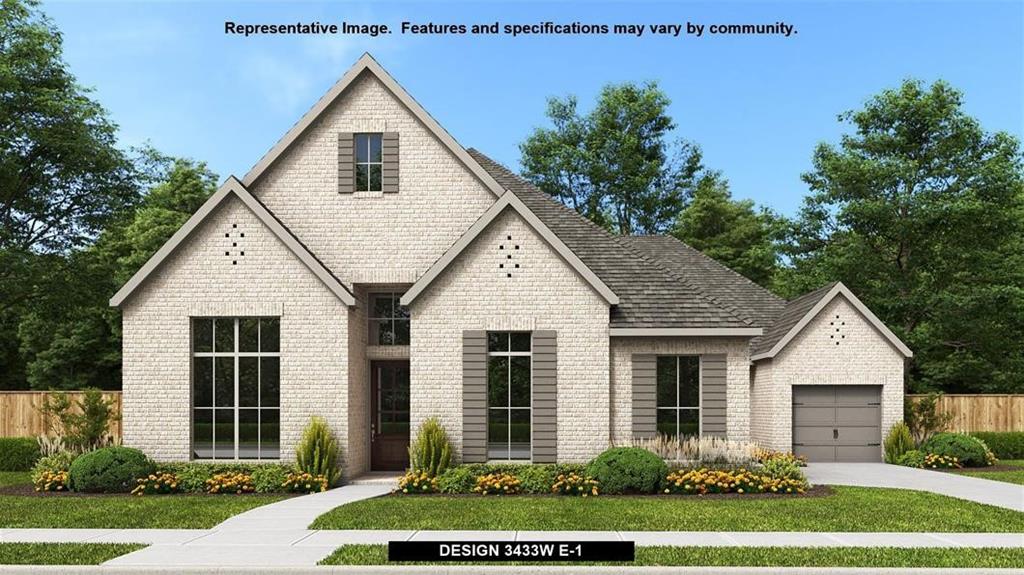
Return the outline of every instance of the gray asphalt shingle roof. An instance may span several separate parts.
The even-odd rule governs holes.
[[[832,282],[824,286],[787,302],[774,322],[765,330],[764,334],[751,342],[751,356],[757,355],[769,351],[835,286],[837,282]]]
[[[621,237],[614,236],[536,188],[507,169],[476,150],[470,149],[469,154],[505,188],[513,192],[547,226],[604,282],[620,297],[620,303],[612,308],[610,323],[611,327],[753,327],[753,321],[746,315],[719,301],[698,286],[676,274],[662,262],[636,249]]]

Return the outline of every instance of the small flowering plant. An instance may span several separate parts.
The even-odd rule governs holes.
[[[212,478],[206,480],[206,484],[207,492],[211,494],[219,494],[234,493],[238,494],[251,493],[255,490],[250,474],[235,472],[215,474]]]
[[[327,491],[328,487],[328,483],[327,478],[323,475],[314,475],[307,472],[291,472],[287,477],[282,486],[285,491],[293,493],[310,493]]]
[[[563,474],[558,475],[556,482],[552,486],[551,491],[556,494],[582,496],[582,497],[595,496],[599,495],[599,482],[589,476],[583,477],[574,472],[567,475]]]
[[[519,493],[520,485],[520,481],[515,475],[508,473],[492,473],[480,476],[476,480],[476,485],[473,490],[475,493],[479,493],[483,495],[502,495]]]
[[[437,478],[429,476],[428,472],[422,471],[418,472],[414,471],[408,471],[399,481],[397,489],[394,491],[405,494],[416,494],[435,493],[439,491]]]
[[[159,471],[144,477],[137,479],[137,485],[132,489],[131,494],[140,496],[144,495],[161,494],[168,494],[177,492],[179,488],[179,482],[178,478],[174,473]]]
[[[807,490],[807,482],[791,478],[779,478],[758,474],[742,468],[734,471],[701,468],[699,469],[674,471],[666,477],[663,492],[667,494],[694,494],[699,495],[721,493],[735,493],[739,494],[762,493],[801,494]]]
[[[962,465],[957,457],[947,456],[931,453],[925,454],[924,463],[924,467],[928,469],[945,469],[962,468]]]
[[[50,492],[67,491],[68,475],[68,471],[50,471],[46,470],[39,473],[33,482],[35,491],[40,492]]]

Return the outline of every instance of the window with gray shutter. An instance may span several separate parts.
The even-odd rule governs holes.
[[[343,132],[338,134],[338,192],[346,194],[354,192],[355,175],[354,174],[355,165],[354,160],[354,134],[350,132]]]
[[[557,455],[557,347],[555,331],[534,331],[533,336],[533,385],[532,400],[533,410],[532,433],[532,462],[537,463],[555,463]]]
[[[656,395],[656,356],[649,354],[633,354],[632,359],[632,429],[634,438],[650,438],[656,434],[656,414],[657,410]]]
[[[463,336],[463,438],[462,461],[468,463],[478,463],[487,461],[487,429],[488,411],[487,384],[488,375],[487,368],[488,357],[486,332],[481,330],[465,330]]]
[[[399,190],[399,134],[396,132],[383,132],[382,146],[383,154],[382,191],[385,193],[397,193]]]

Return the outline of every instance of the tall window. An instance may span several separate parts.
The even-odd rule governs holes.
[[[280,377],[279,318],[245,317],[241,318],[192,318],[193,374],[193,416],[192,431],[193,459],[278,459],[280,455]]]
[[[659,433],[673,437],[695,436],[700,434],[700,358],[696,356],[665,356],[657,358],[657,427]]]
[[[488,459],[529,460],[531,455],[531,332],[490,332],[488,339]]]
[[[382,191],[382,134],[378,133],[370,134],[356,134],[354,143],[355,153],[355,191]]]
[[[410,317],[408,308],[400,304],[401,293],[380,293],[370,295],[369,345],[410,345]]]

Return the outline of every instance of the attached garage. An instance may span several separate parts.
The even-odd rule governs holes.
[[[792,389],[793,452],[797,455],[803,455],[811,462],[873,462],[881,460],[881,385],[795,385]]]

